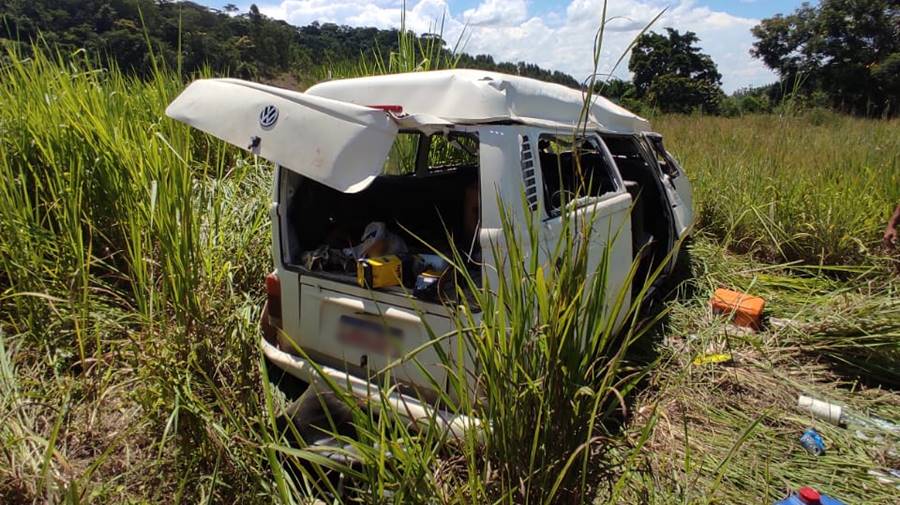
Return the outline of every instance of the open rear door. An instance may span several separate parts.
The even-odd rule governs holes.
[[[650,152],[656,160],[667,196],[672,209],[675,222],[675,227],[679,237],[683,237],[693,222],[692,191],[690,182],[679,164],[664,148],[662,136],[655,133],[644,133],[643,137]]]
[[[248,150],[268,160],[343,192],[352,193],[366,188],[383,169],[383,163],[398,132],[398,121],[382,110],[235,79],[206,79],[193,82],[165,109],[168,116],[237,146]]]

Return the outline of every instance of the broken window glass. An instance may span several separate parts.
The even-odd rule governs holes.
[[[597,197],[617,191],[617,187],[609,161],[597,141],[591,138],[576,138],[544,134],[539,137],[538,148],[544,191],[544,201],[547,215],[551,217],[558,216],[562,207],[568,203],[586,197]]]
[[[384,166],[384,174],[391,175],[424,174],[450,168],[465,166],[477,166],[479,162],[479,144],[477,135],[470,133],[459,132],[439,133],[431,135],[426,135],[420,132],[401,132],[397,137],[389,153]]]

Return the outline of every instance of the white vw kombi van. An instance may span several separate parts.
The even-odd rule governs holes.
[[[633,260],[647,271],[670,261],[670,251],[692,225],[691,187],[683,171],[646,120],[601,97],[594,96],[586,110],[581,91],[526,78],[476,70],[446,70],[339,80],[318,84],[303,93],[232,79],[199,80],[191,84],[166,110],[171,117],[248,150],[276,164],[271,207],[274,271],[266,280],[268,300],[264,316],[262,350],[273,364],[304,381],[315,382],[325,373],[365,401],[379,390],[370,378],[400,356],[429,342],[426,324],[437,334],[451,331],[453,306],[441,295],[439,278],[446,266],[435,252],[461,251],[474,278],[489,280],[499,262],[490,252],[501,237],[500,202],[508,203],[509,222],[525,225],[527,212],[540,226],[540,238],[552,246],[558,238],[562,213],[593,217],[592,261],[608,253],[610,293],[622,289]],[[439,384],[448,379],[436,350],[425,348],[415,356],[422,368],[411,364],[392,368],[392,379],[407,388],[393,388],[388,399],[412,417],[432,415],[426,395],[402,393],[433,388],[423,369]],[[469,420],[443,416],[451,430],[465,426]]]

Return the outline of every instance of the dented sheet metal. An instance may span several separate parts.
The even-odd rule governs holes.
[[[506,121],[516,121],[528,123],[554,123],[571,126],[579,123],[585,98],[581,91],[557,84],[548,83],[528,78],[478,70],[457,69],[449,70],[387,75],[329,81],[315,85],[308,90],[307,94],[360,104],[382,103],[401,105],[405,112],[429,114],[451,122],[467,124]],[[591,127],[600,127],[611,131],[632,133],[646,131],[650,128],[648,121],[596,94],[592,98],[588,120]]]
[[[343,192],[352,193],[366,188],[382,171],[384,161],[398,132],[398,123],[382,110],[235,79],[205,79],[193,82],[167,108],[166,115],[235,145],[251,151],[268,160]]]

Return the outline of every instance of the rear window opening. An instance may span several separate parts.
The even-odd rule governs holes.
[[[383,172],[364,190],[349,195],[288,170],[281,170],[280,193],[282,255],[286,266],[304,273],[358,286],[357,263],[362,259],[396,255],[402,264],[402,285],[375,286],[380,289],[400,293],[410,293],[432,302],[440,298],[436,280],[433,287],[417,285],[430,280],[418,278],[423,274],[434,277],[449,273],[446,264],[435,255],[435,250],[451,258],[453,245],[466,261],[468,270],[479,284],[481,275],[481,249],[477,234],[480,228],[479,147],[477,134],[456,132],[427,135],[417,132],[400,132],[384,162]],[[443,285],[444,295],[450,296],[454,287]]]

